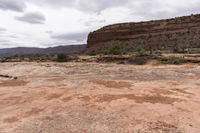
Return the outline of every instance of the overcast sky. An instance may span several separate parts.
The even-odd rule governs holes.
[[[79,44],[86,43],[88,33],[101,27],[109,24],[125,22],[133,22],[144,21],[154,19],[160,19],[173,17],[200,13],[200,0],[0,0],[0,48],[15,47],[49,47],[59,45]]]

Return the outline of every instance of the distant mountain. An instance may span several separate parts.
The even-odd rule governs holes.
[[[69,53],[80,52],[86,49],[86,45],[68,45],[64,46],[61,46],[45,48],[29,47],[22,47],[10,48],[0,49],[0,57],[6,57],[18,55],[22,55],[37,54],[43,54],[60,53]]]

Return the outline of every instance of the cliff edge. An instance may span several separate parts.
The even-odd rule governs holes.
[[[88,37],[88,43],[87,47],[89,50],[106,49],[110,48],[113,44],[117,44],[121,46],[127,50],[135,50],[139,48],[143,48],[160,49],[160,50],[165,49],[175,50],[181,48],[196,47],[200,47],[200,14],[196,15],[195,15],[173,18],[174,19],[157,20],[144,22],[132,23],[125,23],[117,24],[106,26],[96,31],[90,33]]]

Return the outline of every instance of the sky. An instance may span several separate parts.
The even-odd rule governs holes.
[[[0,0],[0,48],[23,47],[51,47],[61,45],[82,44],[86,43],[88,33],[102,27],[110,24],[128,22],[135,22],[160,19],[163,19],[200,13],[200,0]]]

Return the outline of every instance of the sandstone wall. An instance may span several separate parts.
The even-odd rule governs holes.
[[[135,23],[128,23],[116,24],[104,27],[96,31],[90,33],[88,37],[88,46],[86,46],[90,49],[105,49],[113,45],[112,43],[117,41],[121,45],[134,48],[141,47],[149,47],[149,46],[155,49],[173,49],[177,47],[199,47],[200,45],[200,15],[193,15],[189,16],[186,16],[172,19],[162,20],[151,21]]]

